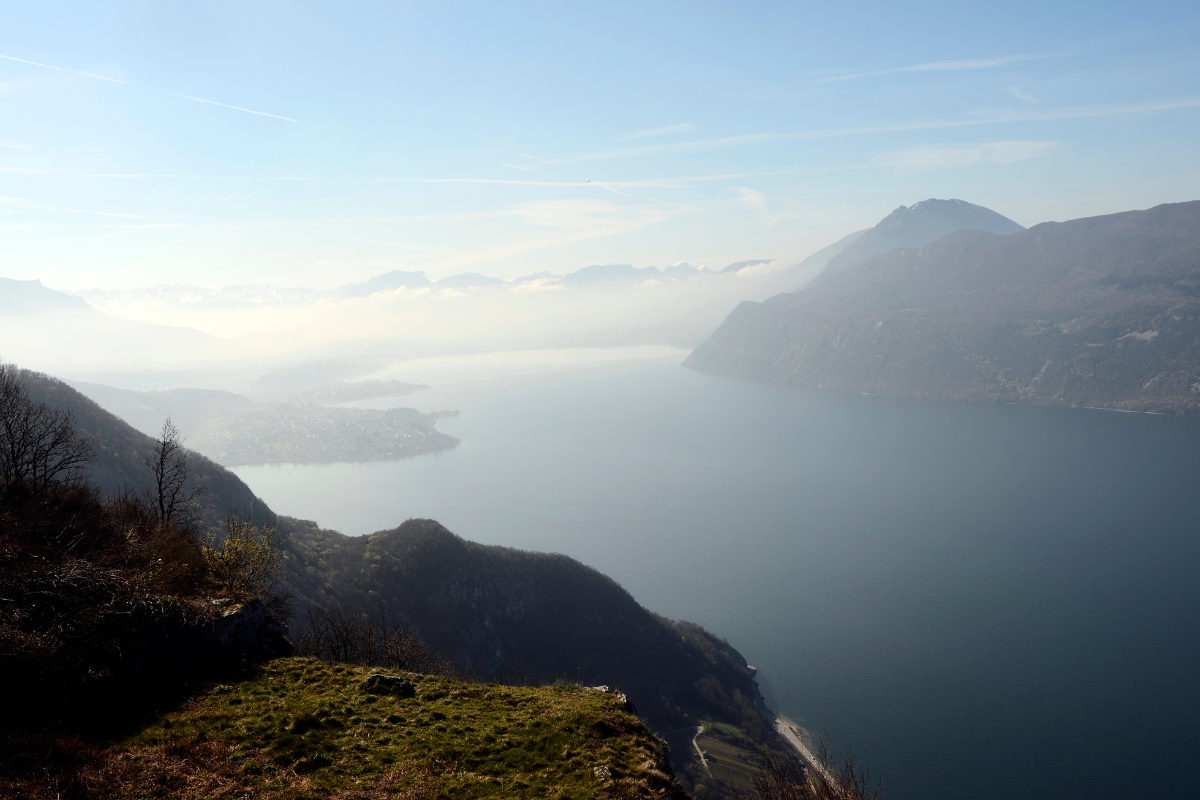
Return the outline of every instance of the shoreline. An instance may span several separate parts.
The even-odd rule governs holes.
[[[791,720],[779,714],[774,714],[774,725],[777,732],[796,750],[806,767],[818,773],[827,784],[837,786],[837,782],[824,766],[820,762],[804,742],[803,737],[806,731]]]

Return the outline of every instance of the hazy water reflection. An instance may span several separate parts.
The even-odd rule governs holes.
[[[1060,409],[919,402],[801,390],[724,380],[661,364],[598,377],[471,386],[413,394],[394,403],[429,410],[458,406],[463,416],[439,424],[463,441],[454,451],[397,462],[237,468],[237,472],[277,510],[354,534],[392,527],[408,517],[432,517],[472,540],[567,553],[615,577],[645,605],[663,614],[695,620],[728,639],[758,666],[773,705],[817,731],[827,727],[872,764],[893,798],[1044,797],[1193,796],[1187,766],[1200,739],[1200,581],[1200,420]]]

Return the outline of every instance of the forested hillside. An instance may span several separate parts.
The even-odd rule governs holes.
[[[668,620],[649,611],[610,578],[566,556],[530,552],[466,542],[432,520],[411,520],[394,529],[363,537],[348,537],[309,521],[278,517],[235,475],[193,453],[194,483],[208,487],[202,497],[206,520],[223,521],[225,511],[252,512],[261,522],[277,521],[283,554],[282,581],[296,602],[295,628],[309,604],[372,613],[383,603],[391,614],[409,620],[423,638],[463,672],[482,680],[522,685],[566,681],[588,685],[604,684],[627,693],[652,732],[674,733],[671,763],[689,787],[703,780],[715,796],[729,796],[721,780],[710,777],[689,742],[698,725],[704,724],[727,745],[727,762],[739,769],[756,758],[762,745],[779,745],[749,667],[733,646],[691,623]],[[24,373],[32,394],[56,406],[72,408],[81,434],[94,441],[98,457],[91,474],[106,492],[147,490],[150,474],[140,459],[155,443],[62,383],[46,376]]]
[[[57,408],[70,409],[81,434],[94,442],[99,459],[88,470],[88,479],[107,495],[116,495],[127,489],[142,492],[149,488],[150,472],[143,462],[154,449],[155,439],[135,429],[62,381],[41,373],[23,371],[23,381],[32,399]],[[200,454],[192,452],[187,458],[190,469],[189,487],[203,486],[205,491],[197,499],[205,527],[221,530],[230,511],[260,524],[275,517],[270,508],[233,473]]]

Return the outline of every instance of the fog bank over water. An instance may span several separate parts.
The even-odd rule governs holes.
[[[624,371],[639,363],[678,363],[687,356],[689,350],[663,345],[636,345],[623,347],[501,351],[497,352],[425,357],[402,361],[367,376],[371,380],[386,380],[404,376],[409,380],[434,385],[421,394],[421,400],[428,403],[428,398],[466,389],[476,392],[499,391],[504,384],[495,381],[524,382],[541,380],[559,382],[601,372]],[[384,408],[395,402],[385,399],[356,402],[362,407]]]
[[[1200,470],[1200,419],[1064,409],[908,401],[746,383],[697,374],[669,363],[612,368],[604,375],[559,372],[462,382],[456,390],[418,392],[396,402],[428,410],[452,400],[462,415],[439,424],[463,443],[455,450],[393,462],[237,468],[237,474],[274,507],[356,535],[393,527],[408,517],[433,517],[469,540],[570,555],[614,577],[650,609],[698,622],[731,641],[758,667],[773,706],[815,731],[828,728],[886,779],[889,798],[1010,798],[1038,785],[1039,797],[1123,796],[1142,786],[1134,771],[1116,770],[1131,741],[1175,763],[1186,763],[1200,726],[1200,703],[1192,677],[1200,667],[1200,591],[1193,578],[1200,561],[1200,500],[1190,485]],[[1185,796],[1186,775],[1162,775],[1164,796]]]
[[[0,308],[20,303],[0,318],[6,357],[29,367],[72,379],[131,389],[198,388],[250,392],[264,374],[322,363],[327,369],[316,381],[358,379],[377,371],[404,381],[440,379],[404,377],[406,365],[423,370],[430,365],[413,359],[453,356],[519,361],[527,357],[495,355],[515,351],[573,351],[576,355],[544,356],[549,362],[578,359],[584,349],[654,347],[691,348],[707,337],[739,302],[797,288],[820,268],[812,264],[785,266],[765,258],[717,271],[682,264],[662,269],[618,265],[586,267],[563,275],[542,274],[508,282],[472,273],[431,281],[420,272],[392,272],[330,291],[266,286],[234,286],[216,290],[180,285],[123,291],[90,290],[71,295],[32,281],[0,280]]]

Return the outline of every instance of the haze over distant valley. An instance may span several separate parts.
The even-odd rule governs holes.
[[[0,301],[24,310],[0,320],[11,359],[90,382],[113,382],[112,374],[126,374],[124,388],[144,388],[135,375],[175,373],[175,381],[154,388],[197,387],[243,390],[265,372],[306,363],[339,360],[380,368],[411,358],[500,351],[652,346],[690,347],[702,340],[741,299],[763,299],[783,289],[792,290],[816,273],[811,267],[785,267],[765,258],[715,271],[680,263],[663,269],[599,264],[562,275],[540,274],[506,282],[469,273],[433,281],[421,272],[392,272],[330,291],[254,286],[207,289],[191,286],[161,286],[136,290],[86,290],[70,296],[33,282],[0,281]],[[44,320],[44,330],[36,337],[21,334],[32,319]],[[358,380],[374,370],[365,369],[354,375]]]
[[[411,408],[368,409],[336,407],[335,403],[403,396],[427,387],[391,381],[338,382],[306,385],[303,375],[323,375],[340,365],[309,364],[304,369],[275,371],[255,383],[257,402],[239,394],[219,390],[187,389],[136,391],[83,382],[73,382],[73,387],[147,436],[158,436],[165,420],[170,419],[191,448],[224,466],[270,463],[297,463],[387,460],[435,452],[455,446],[459,440],[436,431],[436,420],[458,412],[421,413]]]
[[[263,3],[72,0],[5,5],[0,32],[0,683],[16,693],[0,717],[0,795],[40,800],[175,797],[652,800],[1107,800],[1192,798],[1200,726],[1200,240],[1200,4],[890,3]]]

